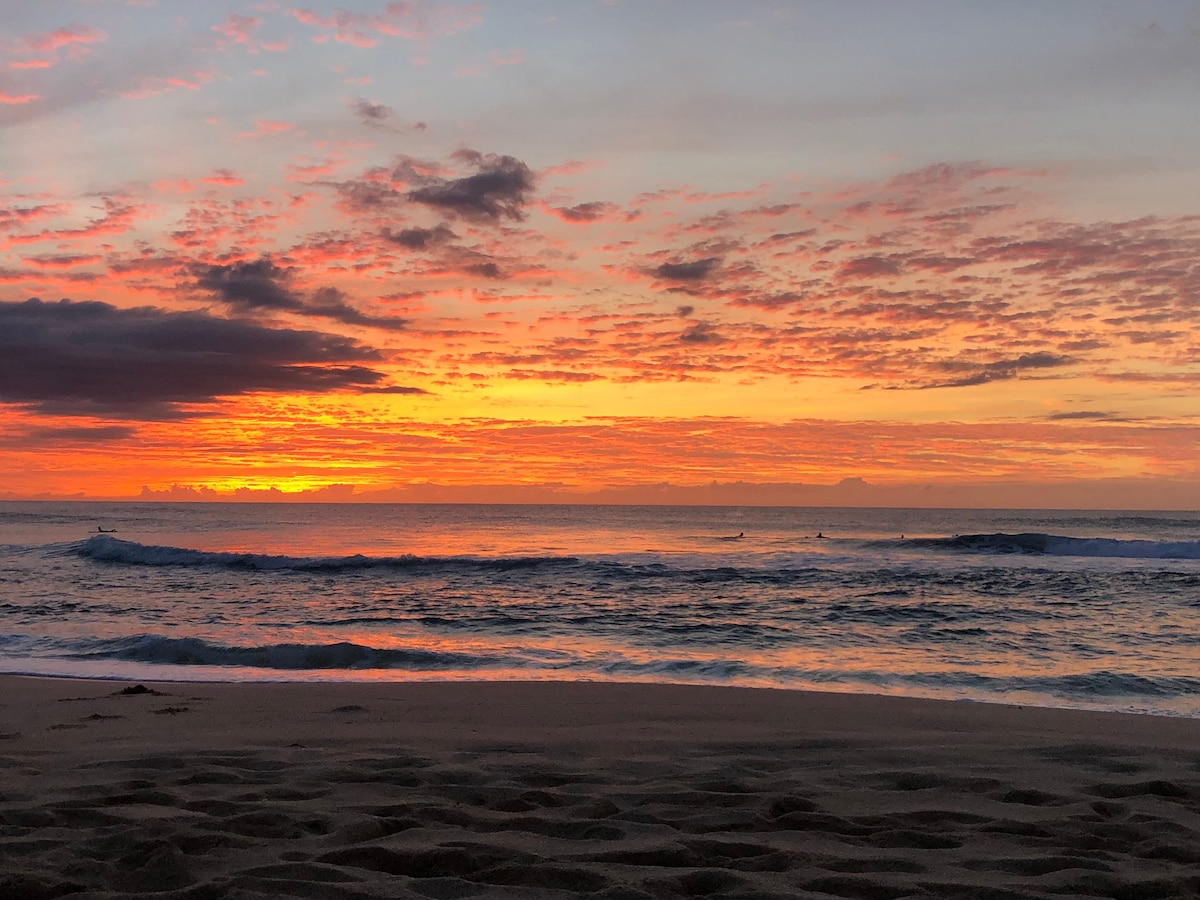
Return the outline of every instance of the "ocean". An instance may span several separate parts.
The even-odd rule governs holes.
[[[1200,716],[1200,513],[796,508],[324,504],[0,502],[0,672],[136,680],[223,681],[330,680],[600,680],[704,683],[881,694]]]

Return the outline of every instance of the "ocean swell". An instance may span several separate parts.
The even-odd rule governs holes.
[[[107,535],[94,535],[74,546],[74,552],[82,557],[109,563],[162,567],[210,567],[245,570],[340,571],[362,569],[428,569],[447,566],[478,570],[502,571],[573,565],[578,561],[572,557],[514,557],[492,558],[470,557],[422,557],[409,554],[389,557],[370,557],[360,554],[336,557],[309,557],[224,551],[207,551],[169,546],[149,545],[113,538]]]
[[[1152,540],[1062,536],[1035,532],[1014,534],[1000,533],[955,535],[948,538],[915,539],[909,543],[928,548],[979,553],[1015,553],[1102,558],[1163,559],[1200,560],[1200,541],[1156,541]]]

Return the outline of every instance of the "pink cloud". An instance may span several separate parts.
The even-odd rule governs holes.
[[[333,174],[344,164],[345,160],[338,157],[329,157],[322,160],[312,162],[284,164],[284,168],[287,173],[286,178],[290,181],[308,181],[315,178],[328,176]]]
[[[22,224],[45,218],[61,215],[66,211],[66,207],[60,204],[40,204],[35,206],[21,207],[0,208],[0,227],[9,228],[13,227],[17,224]],[[2,187],[8,183],[0,183]]]
[[[252,32],[262,23],[262,19],[233,13],[222,23],[212,26],[212,30],[224,36],[234,43],[244,45],[253,52],[257,46],[252,37]]]
[[[67,241],[123,234],[132,229],[143,210],[111,198],[105,198],[103,202],[104,214],[83,227],[51,230],[47,229],[32,235],[10,235],[7,242],[12,245],[30,244],[46,241]]]
[[[107,35],[96,29],[81,25],[68,25],[43,34],[26,36],[18,45],[23,52],[54,52],[61,48],[76,44],[90,44],[107,40]]]
[[[60,254],[51,256],[25,257],[23,261],[43,269],[66,269],[93,264],[101,260],[100,256],[92,254]]]
[[[371,14],[339,10],[328,16],[322,16],[311,9],[292,10],[292,15],[302,23],[331,33],[336,41],[362,47],[374,47],[378,42],[377,35],[400,37],[412,40],[426,40],[432,37],[451,35],[479,24],[482,20],[483,6],[479,4],[467,6],[418,2],[388,2],[381,13]],[[327,40],[330,34],[320,34],[313,39],[318,41]]]
[[[542,168],[538,171],[539,177],[557,176],[561,175],[566,176],[575,175],[589,170],[603,168],[603,163],[596,160],[589,161],[577,160],[570,160],[563,163]]]
[[[39,99],[38,95],[31,94],[13,95],[0,91],[0,104],[13,105],[20,105],[29,103]]]
[[[239,136],[249,138],[272,136],[280,135],[294,131],[296,127],[295,123],[278,120],[268,120],[260,119],[255,122],[256,127],[254,131],[239,132]]]
[[[605,220],[619,212],[620,208],[615,204],[602,201],[591,201],[567,207],[545,207],[546,211],[566,222],[573,224],[582,224]]]
[[[169,93],[178,89],[182,89],[195,91],[205,84],[210,83],[215,77],[215,71],[196,71],[187,76],[150,77],[142,78],[137,88],[120,92],[120,96],[130,99],[144,99]]]
[[[244,180],[230,169],[215,169],[211,175],[200,179],[206,183],[225,186],[238,186],[243,184]]]
[[[155,192],[167,194],[180,194],[189,193],[194,190],[194,185],[186,178],[179,179],[163,179],[155,182],[152,186]]]

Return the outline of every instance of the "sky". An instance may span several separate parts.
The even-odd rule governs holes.
[[[503,500],[1200,508],[1200,1],[1104,0],[508,0],[488,3],[352,0],[308,4],[191,0],[0,0],[0,498]]]

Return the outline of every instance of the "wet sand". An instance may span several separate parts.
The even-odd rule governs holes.
[[[148,684],[138,693],[117,682],[0,677],[0,897],[10,900],[74,897],[238,898],[545,897],[643,898],[708,897],[980,898],[1045,897],[1147,898],[1200,896],[1200,720],[832,694],[690,686],[568,683],[394,684]]]

